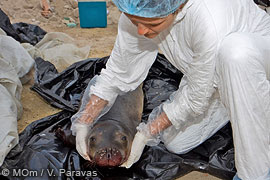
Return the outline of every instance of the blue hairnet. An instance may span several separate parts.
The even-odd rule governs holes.
[[[181,4],[185,3],[186,0],[113,0],[114,4],[118,7],[120,11],[133,15],[137,16],[150,18],[157,17],[164,17],[174,12],[178,9]]]

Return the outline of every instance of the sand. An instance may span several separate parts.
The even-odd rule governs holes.
[[[40,0],[0,0],[0,8],[8,15],[12,23],[21,22],[29,23],[38,25],[47,32],[63,32],[69,35],[75,39],[75,44],[81,47],[87,45],[91,46],[90,54],[89,57],[102,57],[110,55],[117,33],[117,23],[120,13],[110,0],[107,1],[107,9],[109,10],[108,19],[108,24],[107,28],[101,28],[83,29],[79,27],[79,17],[77,4],[75,0],[50,0],[50,4],[52,13],[47,19],[41,15],[42,9],[40,4]],[[21,100],[23,107],[23,116],[18,122],[18,129],[20,133],[28,124],[34,121],[61,111],[51,106],[42,99],[37,93],[33,92],[30,88],[33,84],[33,79],[23,86],[23,90]],[[187,175],[178,179],[179,180],[215,180],[219,179],[205,173],[196,172],[192,172]],[[78,25],[74,28],[70,28],[66,26],[64,19],[67,17],[71,19]]]

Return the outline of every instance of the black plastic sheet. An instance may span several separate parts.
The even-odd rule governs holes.
[[[70,117],[75,113],[78,108],[83,91],[92,77],[100,72],[105,66],[108,57],[97,59],[88,59],[74,64],[59,74],[52,64],[41,59],[36,59],[36,66],[35,85],[31,88],[38,93],[48,102],[54,106],[65,110],[56,114],[31,123],[20,135],[20,142],[8,155],[3,165],[0,169],[0,175],[3,169],[7,169],[10,171],[24,169],[35,171],[39,177],[43,171],[42,179],[129,179],[174,179],[195,170],[205,172],[223,179],[232,179],[235,173],[233,143],[230,124],[227,125],[202,144],[188,153],[181,155],[174,154],[167,151],[163,144],[153,147],[146,147],[140,160],[129,169],[121,168],[112,168],[112,169],[89,166],[87,162],[79,156],[76,149],[65,146],[62,141],[55,137],[54,131],[59,127],[64,129],[69,128],[70,122]],[[182,74],[170,64],[167,61],[164,56],[159,54],[155,62],[150,70],[147,78],[144,83],[143,89],[145,94],[145,103],[143,115],[143,119],[145,122],[152,109],[168,98],[171,93],[176,90],[180,81]],[[7,177],[10,179],[31,179],[31,177],[15,177],[11,174]],[[88,176],[83,175],[82,173],[88,173]]]
[[[22,23],[23,22],[19,23],[11,24],[9,17],[0,9],[0,28],[4,30],[5,31],[7,35],[12,37],[16,40],[21,43],[29,43],[33,45],[35,45],[45,36],[46,32],[38,26],[32,24]]]
[[[20,36],[18,35],[16,31],[12,25],[8,16],[3,12],[1,8],[0,9],[0,28],[5,31],[7,35],[12,37],[16,40],[20,42],[22,41]]]
[[[82,94],[84,90],[87,86],[92,77],[93,77],[100,72],[103,67],[104,69],[108,56],[100,59],[96,58],[81,61],[74,64],[69,67],[64,71],[58,74],[58,73],[54,65],[47,61],[45,61],[41,58],[37,58],[35,66],[36,71],[35,78],[35,83],[32,89],[37,92],[49,103],[53,106],[58,108],[67,110],[72,111],[77,111],[79,106]]]
[[[30,44],[35,45],[45,36],[47,32],[43,30],[43,29],[36,25],[19,22],[21,23],[16,23],[12,24],[14,28],[17,33],[21,38],[23,42],[30,43]]]
[[[270,5],[270,0],[254,0],[255,3],[262,6],[267,7],[269,7]]]

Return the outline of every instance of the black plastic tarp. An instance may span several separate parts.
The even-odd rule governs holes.
[[[9,17],[1,10],[1,7],[0,10],[0,28],[5,31],[7,35],[12,37],[16,40],[20,42],[21,42],[21,38],[20,37],[16,32],[10,21]]]
[[[45,36],[46,32],[38,26],[36,25],[23,23],[19,23],[11,24],[9,17],[0,9],[0,28],[4,30],[5,31],[7,35],[12,37],[16,40],[21,43],[29,43],[33,45],[35,45]]]
[[[17,34],[19,35],[23,42],[29,43],[33,45],[35,45],[45,36],[47,32],[42,29],[38,26],[37,25],[29,24],[21,22],[20,23],[16,23],[12,24]]]
[[[270,0],[254,0],[255,3],[262,6],[267,7],[269,7],[270,5]]]
[[[186,154],[180,155],[174,154],[167,151],[163,144],[153,147],[146,147],[139,161],[133,165],[130,169],[120,168],[102,168],[91,166],[83,159],[79,155],[75,149],[65,146],[62,141],[57,138],[54,131],[59,127],[66,129],[70,124],[70,117],[75,113],[78,108],[83,91],[92,77],[100,72],[105,66],[108,57],[103,58],[89,59],[74,64],[59,74],[51,63],[45,61],[40,58],[36,59],[36,66],[35,85],[31,88],[35,91],[53,106],[63,109],[63,111],[54,115],[43,118],[32,123],[20,134],[20,143],[9,153],[0,170],[1,175],[3,169],[17,172],[21,169],[33,170],[39,177],[42,172],[42,179],[148,179],[174,179],[195,170],[205,172],[223,179],[232,179],[235,173],[233,143],[230,124],[228,124],[206,141],[196,148]],[[148,116],[152,109],[168,98],[171,93],[176,90],[180,81],[182,74],[169,63],[164,56],[159,54],[148,75],[144,83],[143,89],[145,94],[143,120],[146,121]],[[11,172],[7,177],[10,179],[27,179],[30,177],[14,177]],[[88,173],[87,176],[82,173]]]

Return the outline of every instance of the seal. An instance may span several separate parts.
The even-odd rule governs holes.
[[[136,128],[141,121],[142,114],[143,110],[143,102],[144,98],[143,94],[142,85],[141,85],[135,90],[127,93],[123,95],[117,97],[115,102],[109,111],[94,123],[87,137],[88,154],[92,162],[97,165],[103,167],[114,167],[119,166],[126,161],[128,157],[130,152],[133,139],[137,131]],[[62,140],[66,145],[74,147],[76,146],[75,138],[72,134],[70,129],[63,130],[59,127],[56,131],[56,136]]]

